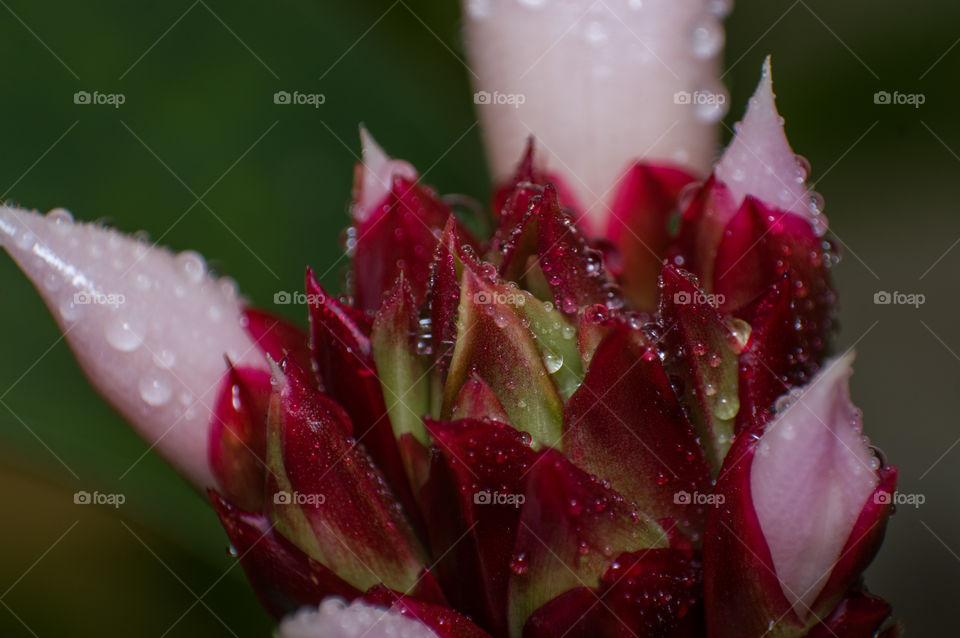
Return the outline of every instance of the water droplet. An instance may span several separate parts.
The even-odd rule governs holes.
[[[693,52],[695,56],[701,59],[708,59],[713,57],[720,51],[723,46],[724,40],[724,31],[722,27],[715,18],[709,17],[700,22],[694,27],[692,41]]]
[[[598,48],[606,44],[609,38],[606,28],[599,22],[594,21],[589,23],[586,28],[584,33],[586,41],[591,45]]]
[[[74,219],[71,213],[67,210],[63,208],[54,208],[47,213],[46,217],[52,221],[53,221],[58,231],[63,232],[73,223]]]
[[[730,13],[733,4],[733,0],[709,0],[708,7],[709,11],[715,16],[719,18],[724,18]]]
[[[149,373],[140,380],[139,387],[140,396],[148,405],[156,407],[165,404],[172,397],[172,388],[168,376],[164,373]]]
[[[165,349],[161,349],[154,355],[153,360],[155,364],[163,368],[170,368],[176,363],[176,356],[172,351]]]
[[[36,239],[35,235],[31,232],[23,229],[16,237],[16,243],[17,247],[23,250],[28,250],[32,248]]]
[[[558,355],[548,352],[543,354],[543,363],[548,373],[554,374],[560,370],[564,362],[562,355]]]
[[[177,263],[182,272],[189,281],[196,283],[200,283],[206,273],[206,265],[204,260],[201,255],[193,251],[188,250],[180,253],[176,258]]]
[[[527,571],[529,566],[526,552],[520,552],[511,557],[510,564],[510,568],[513,573],[519,576],[524,575]]]
[[[137,349],[141,345],[143,338],[143,329],[135,322],[124,319],[120,317],[115,317],[108,322],[105,332],[106,338],[109,344],[116,349],[122,352],[130,352]]]
[[[713,404],[713,413],[718,419],[727,420],[734,418],[739,410],[739,398],[734,394],[721,396]]]
[[[727,326],[730,330],[731,334],[739,348],[736,352],[738,354],[743,351],[746,347],[752,331],[751,325],[744,320],[732,317],[727,320]]]
[[[482,20],[490,16],[491,10],[491,0],[470,0],[467,4],[467,12],[470,18],[477,20]]]
[[[76,304],[72,296],[70,296],[62,301],[59,307],[59,311],[63,319],[70,322],[77,320],[81,314],[81,309],[80,305]]]

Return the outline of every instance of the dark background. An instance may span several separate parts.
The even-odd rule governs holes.
[[[0,199],[43,210],[65,205],[81,220],[103,219],[128,232],[144,229],[173,249],[196,249],[237,280],[253,303],[270,308],[275,291],[300,289],[305,264],[327,271],[338,258],[361,120],[391,153],[411,160],[439,190],[485,197],[490,189],[466,71],[447,46],[461,55],[457,3],[416,0],[354,2],[211,0],[131,3],[1,0],[0,16]],[[913,636],[942,635],[954,630],[960,566],[959,431],[954,404],[960,393],[960,336],[957,332],[960,219],[955,193],[960,163],[960,126],[957,121],[960,7],[956,2],[865,2],[739,0],[727,24],[728,85],[733,99],[727,126],[740,117],[766,54],[773,53],[779,105],[795,150],[808,157],[836,237],[846,248],[836,276],[841,296],[839,347],[859,342],[853,391],[871,438],[901,470],[901,492],[924,494],[924,506],[900,508],[889,527],[886,544],[866,576],[872,589],[890,600]],[[212,511],[195,492],[146,447],[88,387],[41,301],[9,259],[0,260],[0,483],[0,634],[7,636],[268,636],[272,624],[250,594]],[[127,502],[120,510],[74,506],[71,495],[81,489],[125,493]],[[325,93],[327,103],[318,109],[274,105],[272,95],[280,90]],[[923,307],[876,306],[872,296],[879,290],[923,293]],[[123,107],[74,105],[77,90],[124,93]],[[878,90],[925,94],[922,107],[873,104]],[[337,288],[341,267],[333,267],[323,283]],[[302,321],[298,307],[276,309]]]

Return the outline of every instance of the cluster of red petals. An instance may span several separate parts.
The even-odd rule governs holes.
[[[468,220],[425,185],[397,176],[386,198],[352,230],[351,297],[330,296],[308,270],[309,334],[259,311],[248,311],[248,328],[277,366],[275,373],[233,368],[223,385],[210,455],[221,490],[210,497],[252,585],[267,608],[277,617],[330,596],[366,600],[420,620],[442,637],[748,636],[784,605],[762,535],[744,549],[717,529],[743,517],[746,530],[758,527],[745,496],[750,450],[781,395],[811,378],[824,360],[832,328],[831,247],[806,220],[749,197],[735,208],[724,184],[713,178],[702,184],[681,169],[638,163],[625,173],[611,202],[604,236],[588,238],[578,226],[578,212],[562,185],[535,170],[531,147],[512,180],[495,191],[490,238],[475,237]],[[830,606],[814,620],[793,619],[807,636],[875,636],[891,609],[863,590],[857,578],[880,542],[874,535],[836,570],[822,597]],[[678,495],[710,495],[722,490],[729,507],[717,508]],[[703,544],[710,533],[724,546],[706,556]]]

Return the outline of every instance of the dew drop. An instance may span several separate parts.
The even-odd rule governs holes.
[[[168,402],[172,395],[172,388],[168,378],[164,373],[149,373],[140,380],[139,387],[140,396],[148,405],[156,407],[164,404]]]
[[[554,374],[560,370],[564,362],[562,355],[558,355],[548,352],[543,354],[543,363],[548,373]]]
[[[200,283],[206,273],[206,265],[204,259],[197,252],[188,250],[180,253],[176,258],[177,264],[184,276],[190,281],[194,283]]]
[[[72,214],[67,210],[63,208],[54,208],[47,213],[46,217],[54,223],[58,231],[63,232],[73,223],[74,219]]]
[[[697,58],[704,59],[709,59],[716,55],[722,47],[724,42],[724,31],[722,27],[715,19],[711,17],[697,24],[693,29],[692,46],[693,53]]]
[[[510,568],[513,573],[519,576],[524,575],[527,571],[529,566],[526,552],[520,552],[511,557],[510,564]]]
[[[155,353],[153,360],[155,364],[163,368],[170,368],[176,363],[176,356],[172,351],[165,349],[161,349]]]
[[[718,419],[727,420],[734,418],[739,410],[739,398],[734,394],[727,396],[721,396],[713,404],[713,413]]]
[[[122,352],[130,352],[137,349],[141,345],[143,338],[143,331],[141,327],[134,322],[118,317],[114,317],[107,325],[105,332],[106,339],[111,346]]]

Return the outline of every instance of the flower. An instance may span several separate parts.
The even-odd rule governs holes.
[[[172,255],[99,226],[75,223],[60,210],[46,216],[7,207],[0,211],[1,242],[37,286],[93,384],[174,464],[206,492],[252,585],[268,611],[283,619],[280,636],[335,635],[346,627],[424,636],[719,636],[894,635],[889,605],[866,592],[859,577],[879,546],[891,505],[874,495],[893,492],[897,472],[862,440],[861,416],[849,399],[852,353],[827,362],[834,296],[829,273],[835,257],[816,198],[806,190],[804,163],[792,153],[774,107],[769,62],[739,131],[705,183],[676,167],[638,161],[621,174],[606,221],[578,206],[563,180],[540,168],[532,138],[514,173],[494,193],[494,233],[482,239],[404,162],[389,158],[365,130],[351,211],[351,297],[329,295],[307,269],[308,332],[241,302],[231,281],[213,277],[195,253]]]

